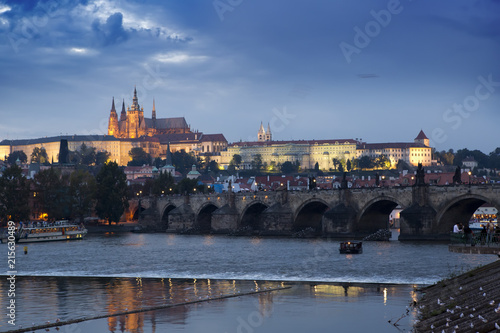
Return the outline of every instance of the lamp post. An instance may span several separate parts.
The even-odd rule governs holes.
[[[471,173],[472,175],[471,171],[468,172],[469,178],[469,191],[471,187]]]

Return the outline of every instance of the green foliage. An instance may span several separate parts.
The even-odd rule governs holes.
[[[18,158],[21,163],[26,163],[27,161],[27,155],[22,151],[13,151],[7,158],[7,163],[11,165],[16,163]]]
[[[131,162],[130,160],[127,165],[130,166],[136,166],[151,165],[151,161],[152,161],[151,155],[145,152],[143,148],[137,147],[133,148],[129,151],[129,157],[131,158]]]
[[[346,169],[349,173],[352,169],[352,167],[351,160],[347,160],[346,165]]]
[[[391,163],[389,159],[384,155],[382,154],[374,160],[374,164],[377,168],[384,169],[390,169],[391,165]]]
[[[297,173],[298,171],[298,163],[294,163],[287,161],[281,165],[281,172],[284,174],[288,174]]]
[[[126,176],[122,170],[118,166],[116,162],[107,162],[100,170],[96,177],[97,189],[95,197],[96,201],[96,212],[100,218],[105,219],[111,224],[111,221],[118,222],[123,213],[128,206]]]
[[[175,170],[179,172],[182,174],[186,174],[191,170],[192,166],[193,165],[197,165],[197,160],[194,155],[193,153],[187,153],[183,150],[179,151],[176,151],[176,152],[172,154],[172,160],[173,166],[177,169]]]
[[[5,220],[12,220],[16,222],[28,220],[30,213],[28,202],[29,196],[29,181],[24,176],[20,167],[15,164],[5,170],[0,178],[0,219]]]
[[[361,156],[361,157],[357,159],[357,164],[359,169],[363,170],[364,169],[372,169],[374,166],[374,162],[371,157],[364,155],[366,156]]]
[[[237,168],[239,168],[242,162],[242,158],[241,155],[237,154],[234,154],[231,161],[230,160],[230,164],[232,162],[233,165]]]
[[[168,190],[175,187],[174,177],[167,172],[164,172],[159,174],[159,176],[152,180],[151,189],[151,194],[156,195],[167,194],[171,191]]]
[[[192,179],[184,178],[177,185],[177,190],[176,188],[177,193],[182,194],[188,193],[187,194],[196,192],[195,189],[197,189],[197,185],[198,181],[196,179]]]
[[[99,151],[101,152],[97,152],[95,158],[95,165],[103,165],[107,162],[111,155],[112,154],[106,151]]]
[[[35,147],[32,152],[31,157],[31,163],[39,163],[44,164],[49,163],[48,158],[48,156],[44,147],[40,148],[39,147]]]
[[[74,217],[78,217],[82,222],[84,217],[89,216],[93,207],[96,188],[96,182],[94,176],[85,170],[77,170],[71,174],[70,178],[69,193],[71,199],[72,215]]]
[[[341,161],[339,159],[335,158],[332,159],[332,160],[334,168],[334,170],[338,170],[338,168],[341,164]]]
[[[69,186],[68,177],[62,175],[60,171],[51,167],[51,168],[39,171],[34,178],[34,186],[36,193],[36,199],[42,211],[47,214],[49,220],[66,219],[70,217],[71,211],[71,202],[69,194]]]
[[[262,156],[261,154],[256,154],[253,159],[251,163],[252,165],[252,169],[256,171],[256,172],[260,172],[261,171],[263,167],[263,163]]]
[[[342,163],[340,163],[338,167],[338,171],[340,172],[344,172],[344,168]]]

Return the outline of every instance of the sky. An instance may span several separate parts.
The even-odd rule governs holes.
[[[437,150],[478,149],[487,154],[500,145],[500,0],[384,0],[362,1],[306,0],[152,0],[52,0],[36,1],[0,0],[0,139],[22,139],[71,134],[107,134],[108,119],[113,96],[118,105],[131,105],[134,85],[146,117],[150,117],[154,99],[158,118],[184,116],[191,128],[208,134],[223,133],[229,142],[256,140],[260,123],[270,124],[274,140],[325,139],[361,139],[368,143],[411,142],[422,129]]]

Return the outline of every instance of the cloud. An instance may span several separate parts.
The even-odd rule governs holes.
[[[209,57],[205,56],[194,56],[184,53],[178,53],[172,52],[174,53],[158,54],[154,56],[154,60],[164,63],[180,64],[182,63],[203,61],[207,59]]]
[[[118,12],[109,16],[104,24],[101,24],[97,18],[92,24],[92,30],[95,40],[99,44],[97,45],[106,46],[123,42],[127,40],[129,36],[123,27],[123,17],[122,13]]]

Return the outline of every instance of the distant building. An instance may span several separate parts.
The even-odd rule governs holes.
[[[462,165],[463,167],[468,169],[472,170],[477,167],[478,167],[478,162],[471,156],[469,156],[464,159],[463,158]]]
[[[432,149],[429,145],[429,140],[422,130],[421,130],[413,142],[374,143],[360,143],[357,148],[357,158],[364,156],[368,156],[373,159],[385,154],[387,159],[389,159],[393,167],[401,160],[412,166],[416,166],[420,163],[424,166],[430,166],[432,162]]]

